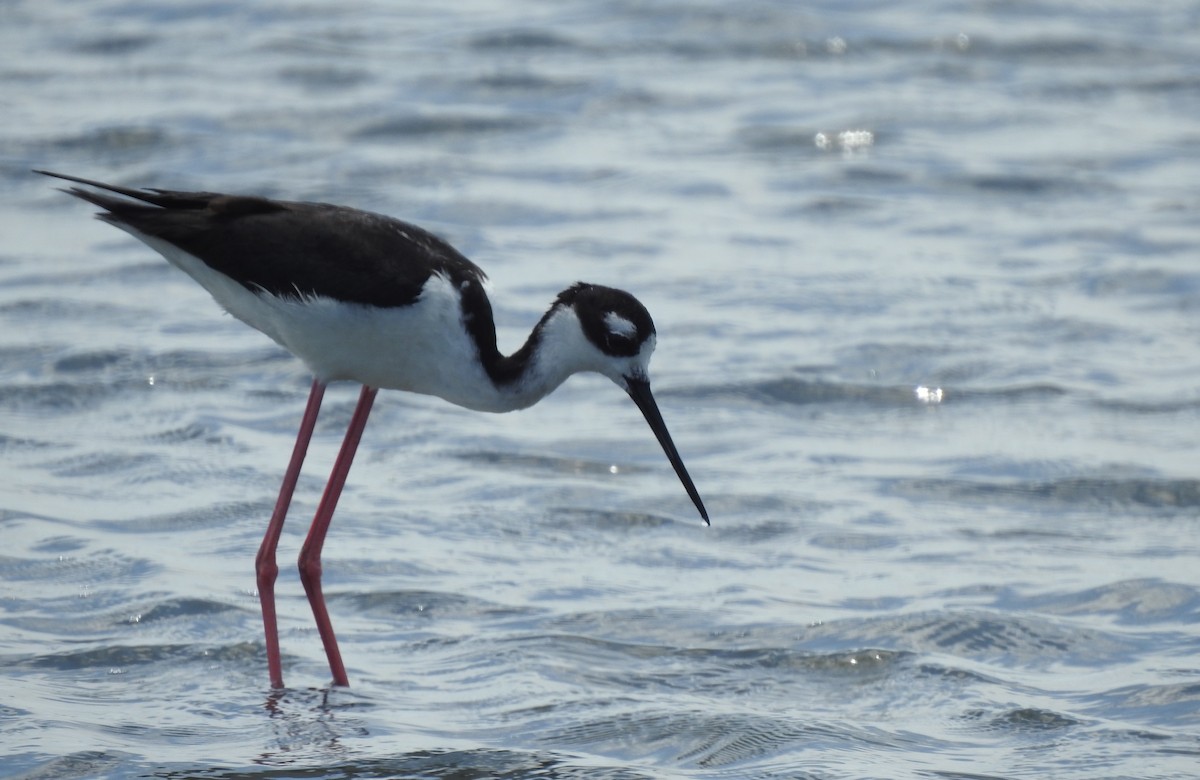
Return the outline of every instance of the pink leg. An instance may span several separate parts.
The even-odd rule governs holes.
[[[314,379],[307,404],[294,447],[293,453],[283,480],[277,502],[256,558],[257,584],[262,608],[270,683],[273,688],[283,688],[280,651],[274,595],[274,586],[278,572],[276,560],[276,551],[290,503],[318,415],[326,385],[318,380]]]
[[[300,577],[309,599],[330,666],[335,685],[345,686],[349,684],[321,588],[321,552],[329,526],[378,389],[364,386],[310,529],[299,556]]]

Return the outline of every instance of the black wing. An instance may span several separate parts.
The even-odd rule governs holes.
[[[330,204],[280,201],[260,197],[153,189],[135,190],[48,171],[35,172],[112,192],[124,198],[74,187],[64,191],[105,209],[98,218],[176,246],[253,291],[288,297],[318,295],[343,301],[386,307],[411,305],[432,273],[441,273],[458,284],[484,281],[485,273],[446,242],[416,225],[382,215]]]

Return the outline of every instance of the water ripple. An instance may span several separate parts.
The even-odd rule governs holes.
[[[997,503],[1017,506],[1024,505],[1064,506],[1081,509],[1102,507],[1155,510],[1189,510],[1200,506],[1200,479],[1146,479],[1124,478],[1074,477],[1047,481],[1001,482],[955,479],[929,479],[897,480],[891,483],[891,490],[898,496],[959,502]]]

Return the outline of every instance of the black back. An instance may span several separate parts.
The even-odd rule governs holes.
[[[175,245],[251,290],[286,297],[317,295],[342,301],[384,307],[404,306],[413,303],[430,275],[438,271],[459,287],[477,287],[486,277],[483,271],[443,240],[416,225],[379,214],[323,203],[278,201],[260,197],[163,190],[135,190],[45,171],[40,173],[114,192],[125,198],[73,187],[66,192],[106,209],[99,218]]]
[[[74,187],[64,191],[103,209],[98,218],[178,247],[257,294],[302,298],[314,295],[349,303],[396,308],[414,303],[429,277],[436,272],[450,279],[460,294],[464,324],[491,379],[498,385],[511,383],[521,377],[540,341],[544,324],[563,306],[576,310],[586,337],[604,353],[614,356],[634,356],[655,330],[648,311],[627,292],[579,282],[561,293],[520,349],[506,357],[498,351],[492,308],[483,286],[484,272],[442,239],[413,224],[379,214],[323,203],[280,201],[261,197],[151,189],[132,189],[47,171],[36,172],[107,191],[99,192]],[[634,325],[634,333],[617,333],[608,327],[605,317],[611,312]]]

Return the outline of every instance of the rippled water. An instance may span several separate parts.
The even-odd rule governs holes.
[[[1184,778],[1200,767],[1200,219],[1200,10],[1192,3],[615,3],[29,2],[0,4],[0,576],[0,775],[7,777]],[[532,411],[489,417],[425,398],[382,393],[326,548],[325,582],[353,688],[334,689],[294,570],[279,583],[286,691],[269,690],[252,566],[309,386],[303,367],[220,310],[184,276],[28,171],[34,166],[140,186],[226,190],[339,202],[402,216],[442,233],[490,272],[502,346],[516,346],[557,291],[578,278],[626,287],[647,303],[659,326],[654,381],[665,416],[715,520],[704,530],[637,411],[608,380],[578,376]],[[332,387],[280,551],[294,556],[354,402],[355,387]]]

